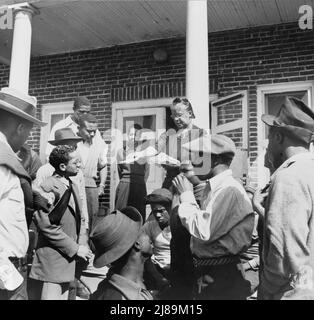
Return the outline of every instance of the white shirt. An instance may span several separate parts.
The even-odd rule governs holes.
[[[170,267],[171,256],[170,251],[171,232],[169,226],[161,230],[157,221],[155,220],[148,221],[144,224],[143,228],[143,232],[145,232],[150,238],[153,244],[153,254],[151,258],[152,262],[159,265],[162,269],[166,268],[169,269]]]
[[[80,156],[81,161],[82,165],[82,170],[84,174],[85,182],[85,187],[96,187],[97,171],[103,168],[107,165],[107,157],[108,147],[104,140],[103,140],[100,135],[101,134],[97,135],[97,129],[96,134],[93,138],[93,143],[89,144],[88,142],[80,141],[77,145],[77,150]]]
[[[242,185],[233,178],[231,169],[221,173],[210,179],[204,190],[201,202],[201,209],[197,204],[193,192],[187,191],[181,194],[180,199],[181,203],[179,207],[178,212],[181,222],[187,229],[191,235],[191,249],[193,254],[200,258],[210,258],[237,254],[248,248],[251,243],[254,224],[254,215],[251,203]]]
[[[0,241],[0,245],[8,256],[20,258],[26,255],[29,243],[29,238],[25,212],[24,197],[19,178],[9,169],[4,166],[0,166]],[[7,142],[6,138],[2,132],[0,132],[0,141],[6,144],[11,148]]]

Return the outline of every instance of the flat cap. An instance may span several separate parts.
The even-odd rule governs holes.
[[[226,136],[221,134],[214,134],[212,135],[205,135],[199,138],[187,143],[183,145],[183,149],[184,148],[192,152],[202,152],[205,154],[213,154],[217,155],[222,154],[229,154],[234,156],[236,149],[235,142],[234,144],[233,140]]]

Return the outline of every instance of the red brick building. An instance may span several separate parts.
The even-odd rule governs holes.
[[[276,113],[285,94],[292,94],[300,98],[313,107],[314,61],[314,39],[312,30],[302,30],[298,23],[299,14],[297,9],[300,4],[296,1],[278,8],[279,13],[289,9],[294,19],[281,17],[278,23],[270,25],[256,25],[212,32],[209,23],[208,48],[209,101],[213,101],[204,112],[204,117],[210,118],[212,132],[224,132],[233,138],[239,148],[239,161],[236,166],[239,176],[244,174],[249,179],[248,183],[263,185],[267,179],[263,170],[263,143],[267,135],[260,119],[262,113]],[[91,100],[93,113],[97,116],[101,133],[112,128],[126,128],[123,120],[140,118],[150,124],[152,129],[167,128],[170,124],[167,117],[171,101],[175,96],[186,96],[186,39],[184,35],[160,39],[151,39],[130,44],[120,44],[99,48],[54,54],[32,54],[30,65],[29,93],[38,99],[38,116],[48,121],[50,125],[71,112],[73,99],[78,95],[85,95]],[[42,154],[49,129],[35,128],[29,141],[35,150]],[[10,65],[0,63],[0,87],[9,86]],[[114,167],[108,177],[108,184],[103,202],[106,206],[113,198],[114,187],[113,183]],[[166,60],[159,63],[155,57],[157,48],[168,54]],[[161,180],[162,170],[151,175],[155,182]],[[270,5],[272,1],[264,1],[265,8],[271,11]],[[109,144],[112,138],[108,133],[105,137]],[[0,30],[0,41],[6,38]],[[40,32],[33,27],[33,35]],[[45,8],[45,15],[49,14],[49,8]],[[34,41],[40,42],[36,36]],[[234,2],[244,4],[239,0]]]

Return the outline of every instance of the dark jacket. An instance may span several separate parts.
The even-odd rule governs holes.
[[[73,196],[77,198],[76,205],[73,197],[71,198],[67,207],[63,215],[59,225],[54,225],[50,223],[48,214],[41,211],[37,212],[34,216],[39,232],[38,242],[30,274],[31,278],[43,281],[58,283],[64,283],[74,280],[76,260],[75,259],[79,245],[79,241],[87,234],[83,224],[80,223],[80,208],[78,192],[73,185]],[[54,175],[41,184],[42,191],[48,194],[54,193],[56,200],[54,204],[61,198],[67,187],[60,176]],[[79,229],[77,223],[81,224]]]

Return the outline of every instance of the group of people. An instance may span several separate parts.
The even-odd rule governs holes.
[[[108,148],[97,127],[97,119],[91,113],[91,102],[85,97],[75,98],[72,114],[52,128],[46,151],[47,163],[42,165],[38,157],[25,143],[34,125],[46,125],[36,118],[36,99],[11,88],[3,88],[0,94],[0,299],[25,299],[29,298],[42,299],[74,299],[84,284],[80,281],[83,270],[107,267],[107,275],[89,295],[89,299],[108,300],[194,299],[199,300],[238,299],[314,299],[314,233],[313,217],[314,203],[314,154],[308,150],[314,138],[314,112],[299,99],[287,97],[277,116],[263,115],[262,119],[269,128],[269,143],[264,162],[272,173],[269,184],[260,191],[245,185],[233,177],[230,165],[236,153],[236,147],[232,139],[222,134],[211,134],[193,124],[194,115],[191,103],[185,98],[175,98],[170,108],[175,129],[162,134],[156,143],[147,142],[142,134],[143,128],[137,123],[129,128],[127,142],[117,153],[117,166],[120,180],[116,191],[115,210],[99,216],[99,196],[104,194],[106,184]],[[146,184],[152,160],[163,154],[168,156],[160,164],[165,170],[165,178],[161,186],[147,195]],[[146,205],[150,205],[150,214],[146,213]],[[18,271],[19,279],[13,271]]]

